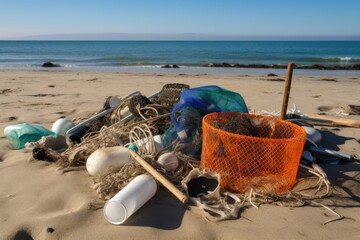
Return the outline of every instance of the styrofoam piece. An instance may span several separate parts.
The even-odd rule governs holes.
[[[153,177],[148,175],[140,175],[135,178],[117,194],[105,204],[104,209],[104,215],[106,220],[113,224],[119,225],[123,223],[134,213],[141,207],[149,200],[154,196],[157,190],[157,185]]]
[[[105,148],[98,149],[90,155],[86,162],[86,167],[89,174],[93,176],[98,176],[106,172],[109,168],[114,167],[120,167],[129,162],[130,158],[130,154],[128,148],[121,146],[117,146],[113,147]]]

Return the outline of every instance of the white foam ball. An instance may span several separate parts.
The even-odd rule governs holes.
[[[160,156],[157,161],[166,171],[173,171],[177,169],[179,164],[178,160],[176,156],[173,152],[167,152],[169,153],[165,153]]]

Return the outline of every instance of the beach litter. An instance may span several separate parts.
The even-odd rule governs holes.
[[[86,169],[93,178],[94,184],[93,188],[103,202],[105,219],[114,224],[121,224],[156,194],[158,184],[163,186],[175,196],[180,202],[192,204],[200,208],[205,219],[215,222],[227,219],[239,218],[240,209],[248,205],[258,208],[262,204],[273,204],[292,207],[310,205],[312,201],[329,195],[331,187],[326,174],[316,162],[320,155],[330,155],[348,159],[348,155],[321,148],[317,145],[321,142],[321,134],[307,124],[302,127],[291,121],[278,119],[276,115],[272,116],[249,114],[247,106],[241,95],[218,86],[205,86],[193,88],[185,84],[174,83],[164,85],[162,90],[147,97],[137,91],[120,98],[113,96],[108,97],[102,109],[97,112],[70,120],[62,118],[55,122],[51,131],[46,129],[35,138],[17,137],[22,143],[13,145],[17,150],[23,145],[32,150],[34,159],[55,162],[64,173],[77,169]],[[297,183],[310,176],[303,174],[304,170],[319,179],[314,187],[293,190]],[[12,126],[5,128],[9,140],[16,138],[9,134],[31,125]]]
[[[24,123],[22,124],[10,125],[4,128],[4,134],[9,140],[10,146],[14,149],[18,150],[24,148],[26,143],[29,142],[35,142],[39,140],[44,136],[55,135],[55,133],[47,129],[40,125],[30,124]]]
[[[156,194],[157,188],[157,184],[151,176],[143,174],[136,177],[125,187],[104,205],[104,216],[110,223],[119,225],[123,223],[134,213],[149,200]]]

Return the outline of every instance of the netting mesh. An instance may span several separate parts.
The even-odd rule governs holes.
[[[300,127],[291,123],[274,118],[236,112],[220,112],[206,115],[203,119],[203,142],[201,158],[201,167],[213,171],[218,172],[221,176],[221,186],[229,190],[242,193],[247,192],[252,189],[257,192],[262,193],[279,193],[289,190],[295,184],[297,171],[306,137],[305,131]]]

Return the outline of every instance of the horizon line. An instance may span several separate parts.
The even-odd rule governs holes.
[[[17,37],[0,38],[0,41],[27,41],[31,40],[36,41],[360,41],[360,35],[344,35],[340,36],[332,35],[255,35],[250,35],[210,34],[188,33],[173,33],[169,34],[157,33],[153,34],[149,33],[71,33],[65,34],[59,33],[61,34],[49,34],[33,35]]]

